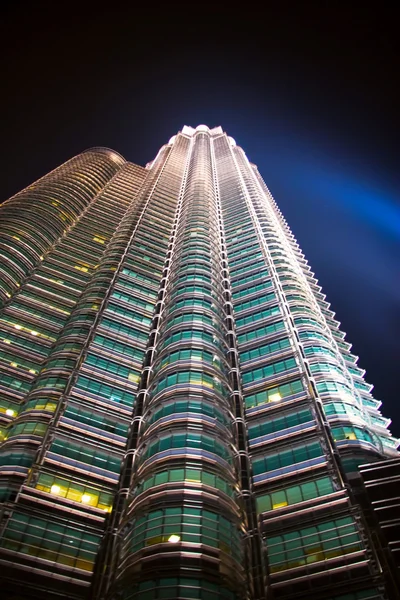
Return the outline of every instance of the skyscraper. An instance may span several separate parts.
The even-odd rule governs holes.
[[[0,451],[0,489],[3,502],[0,537],[0,562],[5,598],[106,599],[200,598],[205,600],[278,599],[383,600],[386,596],[382,564],[357,500],[358,465],[397,456],[397,442],[387,430],[390,421],[382,416],[337,320],[258,170],[221,128],[183,127],[145,168],[130,163],[111,150],[96,147],[75,157],[1,206],[0,311],[2,445]]]

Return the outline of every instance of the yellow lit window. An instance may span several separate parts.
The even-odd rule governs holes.
[[[35,374],[37,373],[38,372],[33,369],[29,369],[29,373],[34,374]]]
[[[11,344],[11,340],[7,339],[3,339],[3,342],[7,344]]]
[[[11,362],[10,365],[15,368],[18,367],[18,364],[14,362]]]
[[[8,416],[13,416],[15,415],[15,411],[12,409],[8,408],[7,410],[6,408],[5,414]]]
[[[36,336],[40,334],[36,331],[32,330],[31,330],[31,335]]]
[[[88,272],[88,268],[86,267],[81,266],[77,265],[76,264],[74,268],[80,271],[84,272]]]
[[[98,242],[96,243],[104,244],[106,240],[104,237],[100,236],[94,236],[93,239],[93,241]]]
[[[288,505],[288,503],[287,501],[283,501],[272,505],[272,507],[274,510]]]
[[[53,494],[59,494],[61,490],[60,486],[55,484],[51,486],[50,492]]]
[[[22,328],[22,326],[17,324],[13,326],[18,330],[21,330]]]
[[[357,440],[357,438],[354,432],[351,432],[346,434],[345,438],[349,440]]]
[[[12,239],[20,240],[21,238],[19,236],[15,235],[11,236],[14,238]]]
[[[129,381],[131,381],[135,383],[138,383],[140,379],[140,376],[136,373],[131,372],[128,376]]]
[[[169,536],[168,541],[168,542],[172,543],[176,543],[180,541],[181,537],[179,535],[173,534]]]
[[[281,398],[281,394],[278,392],[272,394],[268,397],[268,401],[271,402],[279,401]]]

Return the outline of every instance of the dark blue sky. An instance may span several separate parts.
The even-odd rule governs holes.
[[[394,420],[392,431],[400,437],[400,412],[398,398],[399,333],[400,179],[398,169],[400,121],[398,110],[400,95],[395,85],[400,66],[396,15],[388,10],[356,3],[352,7],[340,2],[318,1],[296,8],[294,3],[265,2],[263,13],[250,1],[236,14],[232,3],[195,4],[185,5],[151,5],[147,11],[136,7],[104,11],[95,3],[67,3],[60,16],[53,12],[54,5],[40,2],[28,7],[9,3],[1,27],[2,92],[1,101],[3,128],[1,158],[4,173],[0,193],[1,201],[83,149],[96,145],[110,146],[135,163],[145,164],[170,137],[184,125],[220,125],[241,145],[263,175],[308,259],[367,374],[367,380],[375,385],[375,396],[384,402],[383,413]]]

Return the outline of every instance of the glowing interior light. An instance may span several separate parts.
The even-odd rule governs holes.
[[[12,362],[9,364],[13,367],[18,367],[18,364],[16,362]]]
[[[22,328],[22,326],[20,325],[14,325],[14,326],[17,330],[21,330]]]
[[[13,416],[15,415],[15,411],[12,409],[6,409],[5,414],[8,416]]]
[[[55,494],[59,494],[61,490],[60,486],[59,486],[55,484],[54,483],[51,487],[51,493]]]
[[[29,373],[34,374],[36,374],[36,371],[34,369],[30,369],[29,372]]]
[[[269,401],[276,402],[274,401],[279,401],[281,398],[281,396],[279,392],[274,393],[269,396]]]
[[[180,536],[175,534],[173,534],[168,538],[168,542],[172,543],[176,543],[180,541]]]
[[[11,344],[11,340],[7,339],[3,339],[3,342],[7,344]]]
[[[82,495],[81,501],[84,503],[86,503],[90,502],[91,498],[91,496],[87,494],[83,494],[85,495]]]
[[[36,336],[38,335],[38,332],[33,330],[29,333],[31,333],[31,335]]]

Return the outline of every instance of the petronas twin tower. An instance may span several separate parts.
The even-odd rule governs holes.
[[[140,600],[155,599],[254,600],[270,599],[353,600],[386,598],[380,560],[358,499],[359,465],[397,456],[397,442],[386,429],[390,420],[383,418],[338,322],[266,185],[241,148],[219,128],[200,127],[183,127],[145,168],[130,163],[111,150],[96,147],[77,156],[4,203],[0,209],[1,228],[0,287],[0,409],[2,440],[0,448],[0,562],[4,599]]]

